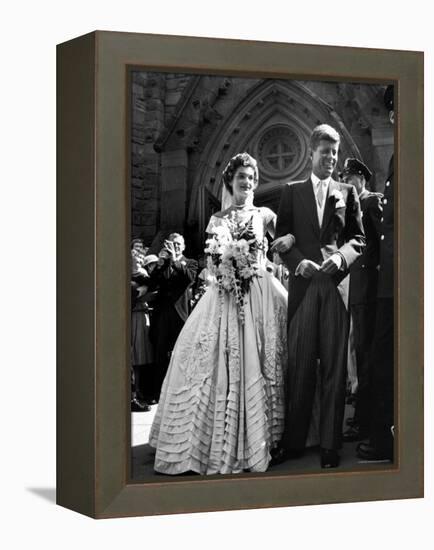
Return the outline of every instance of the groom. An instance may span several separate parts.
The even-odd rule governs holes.
[[[321,467],[326,468],[339,466],[338,450],[341,446],[342,429],[345,401],[346,367],[349,319],[348,314],[337,287],[348,272],[350,266],[362,252],[365,242],[358,197],[353,186],[337,182],[331,177],[337,163],[340,137],[336,130],[324,123],[313,130],[310,141],[312,176],[304,182],[286,185],[283,191],[277,219],[276,238],[271,249],[279,253],[290,272],[288,311],[288,336],[289,354],[288,385],[286,399],[286,423],[278,462],[290,457],[302,456],[310,424],[316,385],[319,384]],[[295,245],[288,251],[284,252],[288,247],[292,234],[295,238]],[[319,372],[317,366],[318,358],[320,362]]]

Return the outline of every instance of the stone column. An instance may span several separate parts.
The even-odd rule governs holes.
[[[183,232],[185,223],[187,194],[187,182],[188,160],[187,152],[183,149],[174,151],[162,152],[161,157],[161,193],[160,228],[163,230],[174,230]]]

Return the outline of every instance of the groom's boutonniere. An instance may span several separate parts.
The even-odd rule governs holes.
[[[336,209],[340,208],[345,207],[345,203],[344,198],[342,192],[336,189],[331,191],[330,196],[332,198],[335,200],[335,207]]]

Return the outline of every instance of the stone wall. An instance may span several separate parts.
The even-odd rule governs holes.
[[[143,238],[147,246],[151,244],[160,227],[161,177],[161,154],[155,150],[155,144],[163,134],[173,117],[184,90],[191,78],[189,75],[181,74],[142,72],[132,72],[131,130],[132,134],[131,145],[131,224],[132,238],[137,237]]]

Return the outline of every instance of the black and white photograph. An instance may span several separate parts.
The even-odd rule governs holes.
[[[295,474],[396,468],[399,430],[395,393],[394,330],[394,161],[395,123],[399,114],[394,104],[397,96],[393,83],[246,77],[237,75],[151,71],[135,67],[128,72],[129,132],[131,335],[130,394],[131,416],[131,481],[138,482],[187,476],[189,481],[219,474]]]
[[[434,42],[428,2],[349,2],[215,1],[114,2],[34,3],[8,3],[3,10],[2,176],[3,293],[2,390],[3,548],[85,549],[154,548],[159,550],[236,549],[404,550],[433,547],[434,466],[434,339],[429,336],[434,320],[433,279],[434,127]]]

